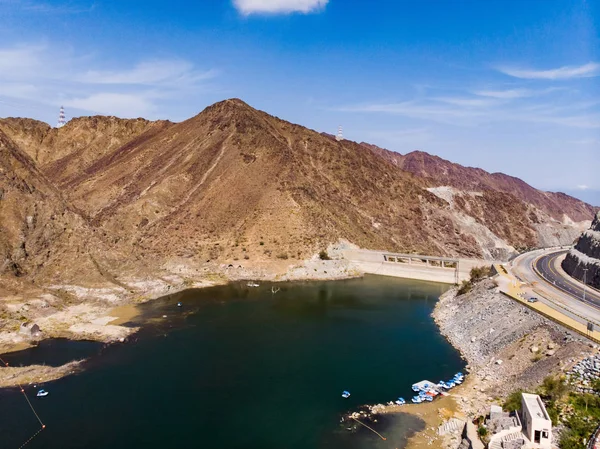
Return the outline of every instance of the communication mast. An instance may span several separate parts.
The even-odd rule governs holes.
[[[343,136],[342,127],[341,124],[338,128],[338,132],[336,138],[337,141],[339,141],[343,140]]]
[[[58,122],[56,127],[59,128],[60,128],[66,124],[66,119],[64,109],[63,105],[62,107],[61,105],[60,109]]]

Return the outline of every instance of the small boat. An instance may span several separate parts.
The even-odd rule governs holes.
[[[413,397],[411,401],[414,403],[422,403],[423,401],[423,400],[420,396],[417,396]]]
[[[349,396],[351,395],[350,392],[346,391],[345,391],[342,392],[342,397],[345,398],[351,397]]]
[[[395,401],[396,404],[401,406],[406,404],[406,400],[405,402],[404,398],[401,397],[399,398]]]
[[[433,397],[431,396],[425,396],[424,399],[426,401],[431,402],[433,401]]]
[[[42,389],[37,392],[37,397],[44,397],[48,395],[50,393]]]
[[[259,287],[259,284],[254,282],[248,282],[247,285],[249,287]]]
[[[180,302],[178,302],[177,305],[177,307],[182,307],[182,303]]]

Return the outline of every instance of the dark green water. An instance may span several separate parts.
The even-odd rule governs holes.
[[[347,281],[277,284],[282,289],[274,296],[268,283],[252,289],[241,283],[173,295],[145,305],[142,320],[148,324],[130,342],[101,348],[95,345],[85,348],[91,357],[81,373],[44,385],[51,395],[42,399],[34,398],[35,389],[27,389],[47,428],[26,447],[31,448],[225,448],[229,449],[388,448],[402,447],[407,435],[423,426],[420,421],[406,414],[380,420],[377,428],[389,437],[384,443],[368,431],[349,433],[338,423],[342,414],[363,404],[386,402],[399,396],[412,397],[410,386],[417,381],[447,379],[464,367],[459,355],[440,335],[429,314],[445,287],[439,284],[372,276]],[[39,426],[18,390],[0,390],[0,448],[18,448]],[[62,342],[51,348],[45,347],[13,356],[12,364],[41,358],[49,364],[64,360],[66,351],[82,355],[77,342]],[[339,396],[345,388],[353,394],[346,401]],[[176,308],[177,301],[182,301],[183,308]]]

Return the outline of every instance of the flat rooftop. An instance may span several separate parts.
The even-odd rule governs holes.
[[[532,417],[550,420],[545,408],[541,399],[538,395],[532,394],[523,393],[522,396],[524,400],[526,406],[530,413]]]

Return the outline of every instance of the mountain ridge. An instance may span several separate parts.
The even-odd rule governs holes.
[[[337,139],[257,110],[237,98],[215,103],[189,119],[178,123],[96,116],[74,119],[60,129],[29,119],[0,119],[0,130],[56,190],[67,208],[80,216],[82,233],[99,236],[91,251],[105,256],[115,268],[127,264],[145,264],[151,269],[174,260],[198,266],[215,261],[251,264],[304,260],[341,239],[366,248],[394,251],[494,259],[506,259],[518,249],[571,242],[587,224],[585,214],[589,206],[568,197],[563,199],[570,214],[581,220],[559,220],[556,210],[561,202],[544,203],[541,193],[520,180],[503,175],[499,179],[483,170],[466,168],[423,152],[403,156],[372,145]],[[467,178],[461,180],[437,175],[445,170]]]

